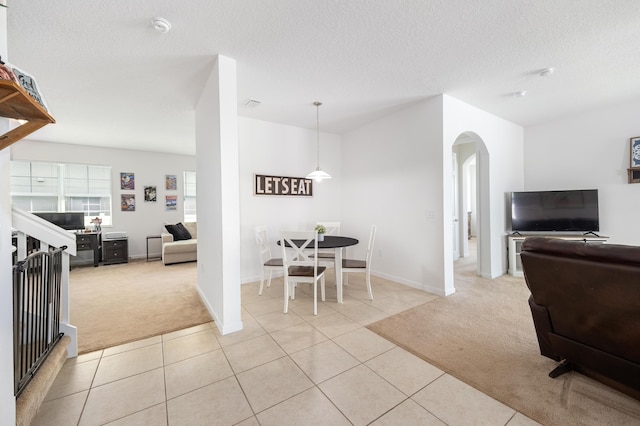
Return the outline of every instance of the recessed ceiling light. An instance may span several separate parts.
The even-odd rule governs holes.
[[[171,28],[171,24],[167,19],[160,17],[156,17],[151,20],[151,22],[155,30],[161,33],[167,33],[169,32]]]
[[[526,90],[522,90],[522,91],[512,93],[512,96],[517,98],[521,98],[525,96],[526,96],[527,92]]]
[[[554,73],[555,69],[553,68],[548,68],[544,69],[539,72],[539,76],[544,77],[546,77],[550,76]]]

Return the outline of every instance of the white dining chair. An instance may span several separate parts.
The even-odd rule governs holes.
[[[325,228],[325,235],[339,235],[340,233],[340,227],[341,223],[339,222],[317,222],[316,225],[323,225]]]
[[[343,285],[347,285],[348,281],[348,273],[364,273],[365,277],[368,294],[370,300],[373,300],[372,290],[370,276],[371,261],[372,257],[375,238],[377,229],[376,225],[372,225],[370,233],[366,257],[365,260],[360,260],[345,258],[342,261]]]
[[[329,267],[334,267],[335,255],[335,249],[319,249],[318,254],[319,259],[322,265]],[[341,222],[317,222],[316,226],[320,225],[324,226],[326,231],[324,235],[339,235]]]
[[[295,297],[295,286],[299,283],[311,283],[313,286],[313,313],[317,316],[317,287],[318,281],[320,281],[321,293],[321,299],[325,302],[325,277],[324,275],[326,268],[318,265],[317,249],[317,231],[281,231],[281,243],[284,277],[284,313],[288,312],[289,299]]]
[[[268,276],[267,287],[270,287],[273,271],[281,271],[283,266],[283,262],[282,258],[272,258],[266,226],[262,225],[254,227],[255,234],[255,238],[259,253],[261,268],[261,280],[259,290],[259,295],[262,295],[266,273],[268,272]]]

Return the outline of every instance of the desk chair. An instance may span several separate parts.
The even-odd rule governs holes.
[[[318,265],[317,231],[281,231],[281,243],[284,277],[284,313],[288,313],[288,308],[289,298],[295,298],[295,286],[299,283],[311,283],[313,286],[313,299],[314,315],[317,315],[317,284],[320,280],[321,292],[321,299],[325,302],[325,278],[324,273],[326,268]]]
[[[272,275],[272,271],[279,271],[283,266],[283,262],[281,258],[272,258],[271,253],[266,226],[261,225],[255,227],[255,238],[259,253],[261,265],[261,281],[259,291],[259,295],[262,295],[265,277],[267,270],[269,273],[267,287],[270,287]]]
[[[343,285],[347,285],[348,279],[348,273],[365,273],[365,276],[368,293],[370,300],[373,300],[370,278],[370,272],[372,255],[376,232],[377,229],[375,225],[372,225],[370,233],[369,241],[365,260],[359,260],[343,258],[342,263],[342,271],[344,274]]]

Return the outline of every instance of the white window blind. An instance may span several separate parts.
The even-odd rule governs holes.
[[[21,209],[31,212],[83,212],[85,216],[85,226],[91,226],[90,220],[97,216],[102,217],[102,226],[112,225],[111,195],[111,167],[91,165],[17,161],[11,161],[11,191],[12,203]]]
[[[184,222],[197,222],[196,196],[196,172],[184,171]]]

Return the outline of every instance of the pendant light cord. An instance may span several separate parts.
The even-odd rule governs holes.
[[[317,119],[316,128],[317,138],[316,142],[317,146],[317,166],[315,170],[307,175],[306,178],[315,180],[319,182],[325,179],[331,179],[330,175],[320,169],[320,140],[319,117],[319,108],[323,103],[316,101],[313,103],[316,107],[316,121]]]
[[[317,110],[317,127],[316,125],[317,133],[317,170],[319,170],[319,159],[320,155],[319,138],[319,108],[322,104],[323,103],[317,101],[313,103],[316,106]]]

